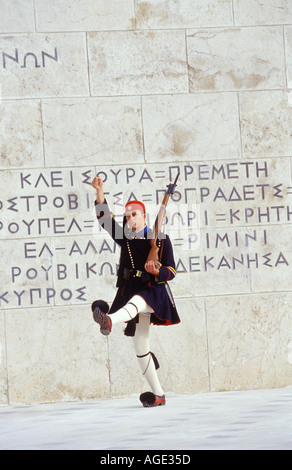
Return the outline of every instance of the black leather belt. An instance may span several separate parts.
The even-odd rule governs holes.
[[[123,278],[126,280],[130,280],[132,278],[140,278],[142,282],[146,282],[145,283],[156,280],[155,279],[155,276],[154,276],[149,273],[145,271],[140,271],[140,270],[124,268],[124,274]]]

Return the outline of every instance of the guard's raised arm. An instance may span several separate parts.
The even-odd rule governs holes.
[[[97,176],[93,179],[92,184],[93,187],[96,191],[96,195],[97,193],[96,199],[96,203],[98,204],[102,204],[104,203],[104,199],[103,182],[102,178]]]

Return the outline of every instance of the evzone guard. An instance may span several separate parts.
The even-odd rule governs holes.
[[[177,179],[174,184],[169,185],[155,223],[154,230],[149,229],[146,224],[146,210],[144,204],[139,201],[131,201],[126,204],[123,226],[119,225],[111,211],[104,196],[103,183],[101,177],[95,177],[92,184],[97,193],[95,204],[97,218],[101,227],[106,230],[121,249],[117,283],[118,290],[111,307],[106,302],[99,300],[92,303],[93,318],[100,325],[100,332],[104,335],[109,335],[116,324],[126,323],[125,335],[133,338],[134,347],[142,373],[146,379],[152,391],[144,393],[139,397],[144,407],[151,407],[162,406],[166,404],[165,394],[158,378],[157,371],[159,364],[154,354],[150,351],[149,336],[150,324],[168,326],[180,323],[180,319],[169,287],[168,282],[175,278],[176,272],[172,245],[168,235],[162,235],[160,230],[165,217],[166,207],[170,196],[174,191]]]

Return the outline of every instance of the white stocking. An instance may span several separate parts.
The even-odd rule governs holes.
[[[144,299],[140,295],[135,295],[124,307],[120,309],[115,313],[110,315],[111,320],[113,325],[124,322],[128,322],[136,317],[138,313],[142,313],[154,311],[146,303]]]
[[[165,395],[158,379],[156,368],[150,351],[149,337],[151,314],[153,311],[147,304],[145,300],[140,295],[135,295],[126,305],[115,313],[110,315],[113,325],[124,322],[127,322],[133,319],[139,314],[139,322],[136,326],[136,332],[133,341],[134,347],[142,373],[145,377],[154,394],[160,396]]]
[[[136,333],[134,338],[133,336],[133,342],[135,350],[142,373],[145,377],[151,389],[154,394],[159,396],[163,396],[164,394],[163,390],[160,384],[154,362],[152,356],[150,352],[149,337],[150,323],[150,315],[140,314],[139,317],[139,322],[136,327]]]

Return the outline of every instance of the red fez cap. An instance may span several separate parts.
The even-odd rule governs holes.
[[[126,205],[125,207],[127,211],[141,210],[145,212],[146,212],[145,206],[141,201],[137,201],[135,200],[133,201],[129,201]]]

